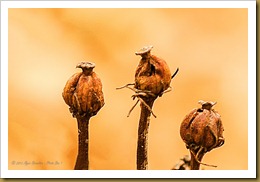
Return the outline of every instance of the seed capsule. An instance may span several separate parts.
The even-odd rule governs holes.
[[[70,111],[74,117],[80,116],[81,117],[87,116],[90,117],[96,115],[99,110],[103,107],[104,103],[104,98],[102,90],[102,85],[101,81],[93,70],[95,66],[95,64],[90,62],[81,62],[75,67],[77,68],[81,68],[82,72],[74,74],[67,82],[64,88],[62,95],[64,100],[66,104],[70,106]]]
[[[135,73],[135,88],[142,91],[149,92],[155,95],[156,97],[162,95],[162,93],[170,87],[171,79],[171,73],[169,68],[167,64],[164,60],[159,58],[155,56],[150,53],[153,46],[147,46],[136,52],[136,55],[139,55],[143,57],[140,61]]]
[[[222,123],[221,118],[217,111],[211,108],[217,103],[212,102],[198,101],[200,102],[198,103],[202,105],[202,107],[197,109],[193,109],[184,119],[182,123],[181,122],[180,133],[181,137],[186,144],[187,148],[191,149],[202,148],[203,148],[205,152],[211,151],[213,149],[221,146],[224,144],[224,140],[223,133],[224,129]]]

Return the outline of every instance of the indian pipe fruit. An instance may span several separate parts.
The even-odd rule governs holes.
[[[183,141],[185,142],[186,146],[190,151],[192,160],[191,161],[191,169],[199,169],[200,164],[207,165],[203,163],[201,161],[204,155],[205,154],[215,148],[219,147],[223,145],[225,140],[224,141],[223,133],[224,129],[222,123],[220,114],[212,108],[217,102],[205,101],[199,101],[202,107],[200,108],[194,109],[188,114],[186,116],[182,122],[180,128],[180,134]],[[210,166],[216,167],[217,166],[209,165]]]
[[[89,62],[80,62],[75,68],[81,68],[82,72],[74,74],[67,82],[64,88],[62,95],[65,102],[70,107],[70,111],[75,118],[76,116],[78,127],[78,153],[74,170],[89,170],[88,148],[89,150],[89,131],[88,129],[89,125],[89,121],[92,116],[96,115],[99,110],[103,107],[104,103],[104,98],[102,90],[102,85],[101,81],[93,70],[96,64]]]

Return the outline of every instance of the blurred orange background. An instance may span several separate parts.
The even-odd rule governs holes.
[[[90,119],[90,149],[89,153],[90,169],[114,170],[119,169],[136,169],[137,130],[140,112],[140,106],[136,107],[128,119],[126,115],[134,103],[130,96],[134,93],[128,89],[120,90],[115,88],[134,81],[134,73],[140,59],[134,53],[145,45],[154,45],[152,53],[166,60],[173,73],[178,66],[180,70],[171,83],[173,91],[166,94],[156,100],[153,109],[158,118],[152,117],[149,130],[148,169],[168,170],[172,168],[184,154],[189,154],[179,134],[180,124],[186,115],[194,108],[199,107],[198,100],[218,101],[214,108],[221,114],[224,127],[225,144],[221,147],[211,151],[203,159],[204,163],[217,165],[217,168],[201,166],[202,169],[215,170],[246,170],[248,166],[248,90],[248,70],[248,49],[247,40],[248,32],[247,9],[228,9],[223,9],[9,9],[9,45],[8,80],[9,86],[8,99],[8,145],[9,169],[74,169],[77,152],[77,126],[76,119],[72,117],[61,95],[66,82],[71,75],[82,70],[74,68],[79,61],[88,61],[95,62],[96,66],[94,70],[102,80],[105,99],[105,105],[96,116]]]

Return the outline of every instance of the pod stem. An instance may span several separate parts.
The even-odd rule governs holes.
[[[218,166],[204,163],[201,162],[203,157],[206,153],[203,148],[204,147],[200,147],[200,148],[196,150],[190,149],[191,159],[191,170],[199,170],[201,164],[202,165],[203,165],[211,167],[216,167]]]
[[[191,158],[190,167],[191,165],[191,170],[198,170],[200,169],[200,165],[203,157],[205,153],[196,151],[196,152],[192,150],[190,150]]]
[[[89,159],[88,155],[89,147],[89,123],[90,117],[79,117],[81,116],[77,117],[78,129],[78,153],[76,163],[74,169],[75,170],[88,170],[89,168]]]
[[[141,113],[139,122],[138,135],[137,157],[137,170],[146,170],[148,165],[148,159],[147,155],[148,147],[148,132],[150,121],[151,111],[155,98],[151,97],[143,97],[144,102],[148,105],[146,105],[141,102]],[[149,106],[150,108],[146,107]]]

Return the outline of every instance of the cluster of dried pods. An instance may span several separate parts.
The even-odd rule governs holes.
[[[146,46],[135,53],[136,55],[140,55],[142,57],[136,70],[135,75],[135,82],[116,89],[128,88],[135,92],[132,96],[132,98],[137,100],[133,107],[129,111],[128,116],[138,103],[140,102],[141,112],[138,131],[137,158],[136,164],[138,170],[143,170],[147,169],[148,163],[147,155],[148,141],[148,130],[150,122],[150,116],[152,115],[156,117],[152,110],[153,104],[156,99],[171,90],[170,84],[172,79],[177,74],[179,69],[172,75],[167,63],[162,59],[151,54],[152,46]],[[88,151],[89,133],[88,129],[90,118],[98,113],[98,112],[104,105],[104,98],[102,90],[102,85],[101,81],[93,70],[96,64],[89,62],[81,62],[75,68],[82,68],[82,72],[74,74],[67,82],[64,88],[62,95],[65,102],[70,108],[69,109],[72,114],[72,116],[76,118],[78,123],[78,155],[74,169],[76,170],[89,169]],[[216,103],[200,101],[202,108],[192,110],[191,113],[186,116],[181,125],[180,131],[181,137],[184,141],[191,154],[191,159],[189,163],[185,158],[181,161],[186,161],[185,166],[180,169],[199,169],[200,164],[205,164],[201,162],[202,158],[206,152],[208,152],[214,148],[220,147],[224,143],[223,128],[220,116],[212,107]]]

